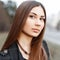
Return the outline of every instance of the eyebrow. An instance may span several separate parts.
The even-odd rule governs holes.
[[[37,14],[33,12],[30,12],[33,14],[37,16]],[[40,16],[43,17],[45,18],[45,16]]]
[[[36,13],[32,12],[31,11],[32,14],[37,15]]]

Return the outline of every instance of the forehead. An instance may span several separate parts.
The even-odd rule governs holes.
[[[40,6],[39,6],[32,8],[33,9],[29,12],[31,13],[31,12],[35,13],[39,15],[43,15],[44,17],[45,14],[43,8]]]

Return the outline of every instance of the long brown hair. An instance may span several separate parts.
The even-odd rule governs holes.
[[[25,1],[17,8],[16,12],[13,22],[12,26],[7,38],[5,43],[2,48],[2,50],[9,48],[9,46],[13,44],[16,40],[22,30],[23,27],[26,21],[28,15],[32,8],[37,6],[41,6],[45,14],[45,18],[44,22],[45,24],[43,29],[39,35],[38,37],[33,37],[31,44],[31,52],[29,60],[46,60],[46,54],[44,49],[42,45],[42,41],[45,29],[46,21],[46,12],[44,7],[40,2],[34,1]]]

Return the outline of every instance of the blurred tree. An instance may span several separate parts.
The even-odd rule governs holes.
[[[17,8],[16,3],[10,0],[8,0],[6,4],[2,1],[0,1],[0,32],[2,32],[9,31],[12,23],[13,22],[13,18],[15,14],[16,8]]]
[[[16,2],[9,0],[8,1],[5,7],[9,16],[11,17],[11,19],[10,23],[12,23],[14,15],[15,15],[15,12],[17,7]]]

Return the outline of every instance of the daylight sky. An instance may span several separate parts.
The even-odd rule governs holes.
[[[60,10],[60,0],[35,0],[40,2],[45,6],[46,10],[48,16],[53,14],[57,14]],[[14,1],[17,3],[17,8],[21,2],[26,1],[27,0],[11,0]],[[1,0],[6,2],[8,0]]]

